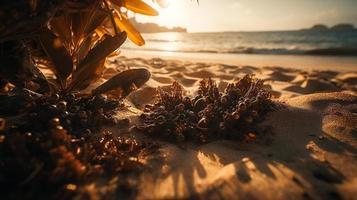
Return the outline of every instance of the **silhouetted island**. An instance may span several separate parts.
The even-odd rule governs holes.
[[[143,23],[137,22],[135,18],[133,17],[134,18],[130,18],[130,21],[134,26],[139,31],[143,33],[149,33],[166,32],[187,32],[187,29],[182,27],[176,27],[170,28],[162,26],[157,25],[159,24],[151,23]]]
[[[332,30],[353,30],[356,28],[351,24],[338,24],[330,28]]]
[[[326,31],[330,29],[325,25],[321,24],[316,24],[318,25],[315,25],[309,29],[307,30],[318,31]]]
[[[355,28],[353,24],[343,23],[335,25],[330,28],[327,26],[323,24],[317,24],[308,29],[301,29],[304,31],[342,31],[351,30],[355,30]]]

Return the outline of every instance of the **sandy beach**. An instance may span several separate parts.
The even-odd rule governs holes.
[[[97,200],[108,199],[167,200],[172,199],[237,200],[357,200],[357,11],[357,1],[324,1],[278,0],[256,1],[234,0],[219,1],[209,0],[55,0],[1,0],[0,8],[0,199],[80,199]]]
[[[308,70],[279,67],[260,67],[196,62],[181,60],[169,60],[157,58],[128,58],[123,56],[110,60],[111,67],[107,69],[101,81],[124,69],[144,68],[148,69],[152,75],[151,79],[142,87],[128,96],[127,103],[132,106],[127,112],[123,111],[117,113],[119,117],[130,117],[132,124],[136,121],[144,104],[154,103],[157,87],[165,88],[173,82],[178,81],[185,89],[185,94],[191,97],[199,81],[204,78],[213,78],[222,90],[228,83],[235,81],[247,74],[255,74],[255,77],[265,80],[265,88],[271,91],[274,101],[285,103],[286,108],[281,110],[269,113],[266,118],[259,126],[272,128],[272,134],[252,142],[218,141],[202,145],[188,144],[183,148],[173,144],[160,141],[159,153],[142,158],[147,168],[140,176],[138,193],[134,196],[138,199],[254,199],[355,199],[357,187],[357,87],[357,73],[355,69],[338,71],[326,70]],[[101,193],[109,191],[99,188],[95,192]]]
[[[328,56],[324,55],[320,56],[302,55],[277,55],[255,54],[228,54],[224,53],[220,54],[214,53],[193,53],[177,52],[163,51],[143,50],[137,49],[123,49],[120,54],[129,58],[143,58],[148,59],[157,58],[157,57],[169,60],[176,60],[196,62],[213,63],[217,63],[242,66],[246,65],[258,67],[271,66],[284,66],[284,68],[290,68],[301,69],[309,71],[314,70],[333,70],[343,72],[356,71],[357,65],[357,56]]]

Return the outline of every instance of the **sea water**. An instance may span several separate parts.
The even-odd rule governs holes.
[[[146,42],[145,46],[139,47],[128,40],[122,48],[139,50],[152,51],[178,52],[197,53],[226,54],[256,54],[279,55],[327,55],[350,56],[357,56],[357,29],[353,30],[327,31],[313,31],[309,30],[303,31],[277,31],[255,32],[215,32],[209,33],[152,33],[142,34]]]

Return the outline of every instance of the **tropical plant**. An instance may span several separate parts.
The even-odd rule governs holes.
[[[127,14],[128,10],[136,13],[153,16],[159,13],[141,0],[21,0],[15,1],[5,0],[1,3],[0,16],[0,44],[1,48],[0,55],[0,79],[4,79],[18,86],[27,87],[29,81],[39,84],[42,91],[51,92],[70,92],[84,89],[99,78],[105,68],[107,56],[116,55],[116,50],[123,44],[127,37],[133,42],[139,46],[145,43],[141,35],[129,21]],[[128,93],[133,85],[140,86],[149,79],[150,73],[144,69],[137,69],[116,75],[95,92],[100,94],[110,89],[120,87]],[[56,78],[45,77],[37,67],[42,66],[51,70]]]

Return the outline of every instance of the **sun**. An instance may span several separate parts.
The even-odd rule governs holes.
[[[163,2],[162,3],[158,5],[164,5],[158,9],[159,13],[158,20],[157,22],[161,25],[169,27],[177,26],[181,24],[183,19],[184,18],[186,14],[184,13],[186,12],[184,8],[180,2],[182,0],[160,0]]]
[[[138,21],[144,23],[155,23],[161,26],[164,26],[170,28],[179,26],[184,27],[190,21],[189,16],[189,11],[192,6],[191,1],[187,0],[154,0],[156,1],[148,0],[143,0],[147,3],[156,9],[159,13],[159,15],[157,16],[151,17],[153,16],[135,15],[135,16]]]

